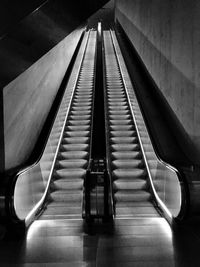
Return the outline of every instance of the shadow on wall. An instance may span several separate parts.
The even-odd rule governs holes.
[[[0,38],[0,63],[2,67],[0,69],[0,87],[4,87],[6,85],[19,75],[62,40],[82,23],[85,22],[88,17],[105,4],[109,0],[85,0],[87,1],[77,0],[72,1],[58,0],[40,1],[34,0],[35,5],[25,5],[27,9],[19,11],[20,4],[23,4],[23,0],[21,1],[16,10],[16,15],[9,0],[7,4],[7,9],[4,8],[7,15],[10,19],[10,21],[5,17],[0,19],[0,21],[7,23],[7,28],[0,28],[0,33],[4,31],[4,36]],[[28,9],[31,12],[36,5],[43,2],[46,2],[33,12],[28,15]],[[4,30],[8,30],[5,35]],[[1,3],[0,8],[2,7],[3,3]],[[8,3],[10,3],[10,10],[9,8]]]
[[[159,7],[151,7],[151,9],[145,11],[145,1],[123,1],[117,0],[116,16],[138,53],[149,72],[171,109],[171,113],[167,119],[173,118],[175,122],[172,129],[177,141],[184,152],[194,162],[199,164],[200,152],[200,104],[199,106],[200,93],[197,76],[199,71],[197,67],[199,64],[198,55],[196,58],[189,56],[193,53],[197,55],[197,38],[193,36],[193,47],[190,41],[180,39],[185,36],[183,31],[193,30],[193,27],[200,27],[197,25],[188,25],[181,23],[183,12],[187,13],[191,10],[194,14],[194,0],[192,3],[187,1],[183,3],[177,0],[171,6],[168,0],[166,6],[170,8],[173,15],[177,10],[176,19],[177,24],[172,23],[172,16],[168,16],[169,10],[166,10],[166,14],[158,10],[163,5],[160,2]],[[157,1],[151,1],[148,5],[155,5]],[[168,25],[163,26],[163,21],[168,21]],[[158,25],[160,19],[164,29]],[[181,33],[176,32],[178,27]],[[182,11],[187,7],[188,11]],[[186,37],[189,33],[185,32]],[[175,46],[176,50],[172,50]],[[180,53],[184,51],[187,53]]]

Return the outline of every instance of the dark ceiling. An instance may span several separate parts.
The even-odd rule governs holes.
[[[0,2],[0,82],[0,86],[3,87],[15,78],[29,67],[42,56],[52,48],[71,32],[88,18],[92,14],[105,4],[109,0],[75,0],[71,1],[61,0],[51,0],[47,1],[37,0],[31,1],[19,0],[5,0]]]

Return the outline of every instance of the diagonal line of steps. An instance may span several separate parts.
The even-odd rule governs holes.
[[[147,173],[143,163],[143,159],[138,139],[127,98],[122,78],[115,53],[110,34],[109,32],[105,31],[104,34],[105,59],[106,73],[106,88],[107,110],[109,125],[109,139],[110,147],[109,149],[111,164],[113,186],[116,217],[137,216],[158,216],[158,214],[153,206],[152,200],[147,180]]]
[[[88,164],[90,149],[91,120],[92,116],[93,95],[94,85],[95,54],[96,32],[92,31],[89,36],[87,45],[81,67],[77,82],[67,120],[64,130],[63,137],[60,146],[51,183],[47,206],[40,219],[69,219],[82,219],[83,182]]]

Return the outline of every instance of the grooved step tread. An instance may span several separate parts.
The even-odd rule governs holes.
[[[135,202],[146,201],[150,201],[151,199],[151,194],[149,192],[140,190],[119,190],[121,191],[117,191],[114,195],[114,198],[116,202]]]
[[[133,151],[128,152],[126,151],[121,151],[119,152],[112,152],[111,154],[114,159],[134,159],[141,158],[142,156],[141,152],[137,151],[139,152]]]
[[[88,152],[82,151],[69,151],[65,152],[59,152],[58,159],[83,159],[87,158],[88,154]]]
[[[62,169],[56,170],[54,172],[54,177],[58,178],[56,179],[62,178],[66,179],[71,178],[71,179],[78,178],[83,178],[86,173],[86,170],[84,169],[78,168],[80,169],[69,168],[71,169],[67,168],[66,169]]]
[[[113,173],[113,177],[117,178],[118,179],[132,179],[136,178],[145,177],[146,175],[146,170],[144,169],[132,168],[134,169],[117,169],[112,172]]]
[[[124,144],[122,143],[126,144],[128,143],[129,144],[138,143],[138,141],[137,137],[111,137],[111,139],[110,139],[112,143],[116,143],[116,144],[120,143],[118,144]]]
[[[117,180],[113,182],[113,189],[116,190],[142,190],[147,189],[147,184],[146,180],[138,179],[134,179],[134,181],[130,181],[124,180],[126,181]]]
[[[88,143],[89,141],[89,137],[64,137],[62,140],[62,144],[79,144]]]
[[[126,152],[131,151],[136,151],[140,149],[139,145],[137,144],[126,144],[122,143],[124,144],[112,144],[111,146],[112,150],[117,151],[128,151]]]
[[[124,159],[120,159],[116,160],[113,160],[112,163],[112,167],[115,168],[125,169],[128,168],[128,169],[133,168],[142,167],[144,165],[142,160],[136,160],[138,159],[133,160],[133,159],[130,160],[126,159],[128,160]]]
[[[84,168],[85,166],[85,170],[87,165],[88,165],[88,161],[83,159],[75,159],[73,160],[69,159],[67,160],[57,160],[56,163],[56,169],[65,168]]]
[[[82,200],[82,190],[58,190],[54,192],[51,192],[50,196],[50,200],[56,202],[81,202]]]
[[[51,188],[52,192],[54,190],[61,190],[59,191],[66,190],[82,190],[83,188],[83,179],[73,179],[69,180],[63,179],[59,179],[61,180],[57,180],[51,183]]]
[[[116,210],[116,214],[117,214],[116,218],[120,217],[131,217],[160,217],[159,213],[158,213],[154,207],[122,207],[118,207],[117,205]]]
[[[60,149],[62,151],[75,151],[86,150],[90,147],[89,146],[88,144],[61,144]]]

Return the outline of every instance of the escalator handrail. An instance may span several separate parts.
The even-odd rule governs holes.
[[[83,54],[81,60],[81,64],[79,64],[79,68],[77,72],[76,77],[72,91],[72,93],[68,107],[66,113],[65,118],[63,122],[63,126],[60,135],[58,143],[51,168],[49,175],[47,184],[42,197],[41,199],[29,213],[26,219],[24,220],[28,222],[29,225],[29,221],[32,221],[33,214],[35,214],[38,209],[40,209],[46,197],[49,187],[51,179],[55,165],[57,156],[62,142],[63,134],[65,129],[65,125],[67,120],[73,97],[75,88],[76,88],[78,78],[83,59],[85,54],[85,49]],[[14,200],[14,192],[16,183],[19,177],[26,172],[32,169],[38,164],[39,164],[43,155],[45,150],[45,146],[41,154],[39,159],[37,159],[37,161],[21,170],[14,175],[10,177],[8,185],[6,197],[5,202],[6,210],[8,214],[10,220],[15,222],[20,221],[21,221],[18,217],[15,211],[13,202]],[[90,31],[89,30],[88,34],[85,47],[86,48],[89,37],[89,35]],[[50,131],[50,133],[53,128],[53,125]]]
[[[154,187],[152,180],[152,176],[150,172],[145,153],[143,147],[140,135],[135,117],[127,90],[126,80],[125,79],[122,70],[122,68],[114,39],[115,39],[113,30],[110,30],[111,37],[114,49],[114,50],[118,63],[121,73],[122,79],[126,93],[133,120],[134,122],[138,138],[142,152],[143,157],[145,162],[145,166],[147,170],[148,176],[150,177],[150,181],[152,186],[153,192],[162,208],[165,210],[166,214],[170,217],[168,209],[167,209],[158,196]],[[178,216],[177,217],[181,219],[185,217],[187,214],[187,210],[189,199],[187,186],[188,186],[185,180],[184,176],[181,171],[180,171],[176,168],[167,162],[162,159],[161,158],[158,154],[157,151],[153,145],[153,144],[152,140],[151,143],[155,154],[158,161],[162,164],[167,168],[176,173],[178,179],[181,183],[181,189],[185,199],[182,201],[180,211]],[[148,133],[150,140],[151,140],[151,135]],[[148,132],[148,128],[147,131]]]

